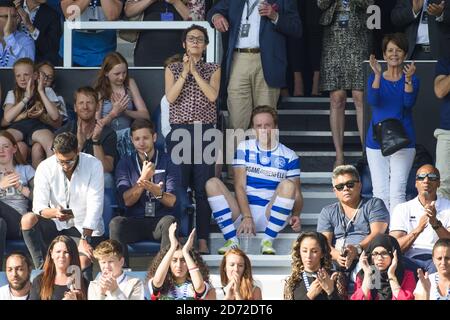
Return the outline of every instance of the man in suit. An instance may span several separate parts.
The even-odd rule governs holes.
[[[287,36],[301,37],[301,24],[295,1],[287,0],[221,0],[208,12],[207,19],[220,33],[229,31],[228,48],[226,55],[226,81],[228,93],[227,103],[230,114],[230,123],[232,128],[236,129],[240,128],[246,130],[250,123],[250,119],[253,108],[259,105],[267,105],[276,107],[281,87],[286,86],[286,75],[287,63],[286,42]]]
[[[409,41],[409,48],[407,58],[415,60],[434,60],[443,55],[448,55],[449,47],[445,42],[449,42],[450,36],[450,3],[440,0],[397,0],[396,5],[391,13],[391,18],[394,25],[404,29]]]
[[[60,38],[62,34],[61,22],[58,13],[46,4],[46,0],[14,0],[14,4],[22,20],[20,30],[28,35],[35,43],[36,52],[35,61],[37,63],[44,61],[48,61],[55,65],[63,65],[58,53]]]
[[[20,28],[20,30],[28,35],[34,41],[36,48],[36,53],[35,62],[48,61],[57,66],[62,65],[62,61],[58,54],[59,48],[59,42],[62,32],[60,19],[58,13],[47,5],[45,0],[14,0],[14,4],[22,21]]]

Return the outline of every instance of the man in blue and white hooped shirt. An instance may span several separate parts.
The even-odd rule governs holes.
[[[254,234],[258,232],[264,232],[264,237],[261,243],[261,254],[276,254],[272,244],[278,233],[289,223],[294,231],[300,231],[300,220],[299,215],[303,205],[303,198],[301,193],[300,172],[300,162],[296,153],[279,142],[276,134],[278,118],[275,108],[267,106],[259,106],[252,111],[251,126],[255,131],[257,138],[243,141],[238,146],[233,163],[234,175],[235,198],[222,182],[216,178],[209,179],[206,186],[209,202],[215,219],[224,235],[226,241],[224,246],[218,250],[218,254],[223,254],[229,249],[239,247],[239,241],[237,237],[240,234]]]

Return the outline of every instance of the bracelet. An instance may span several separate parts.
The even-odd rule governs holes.
[[[190,273],[191,272],[199,270],[198,266],[194,266],[196,267],[189,268]]]
[[[241,219],[242,222],[244,219],[253,219],[252,216],[243,216]]]

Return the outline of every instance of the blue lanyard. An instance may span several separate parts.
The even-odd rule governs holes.
[[[6,67],[8,64],[10,56],[9,53],[10,48],[8,47],[7,46],[5,42],[4,52],[3,50],[3,52],[0,58],[1,58],[1,60],[0,64],[2,67]]]
[[[250,16],[254,10],[259,1],[257,0],[253,3],[251,7],[250,8],[249,1],[250,0],[246,0],[247,10],[246,21],[248,21]]]
[[[344,9],[348,9],[349,7],[350,0],[342,0],[342,2]]]
[[[92,0],[89,5],[89,6],[93,7],[94,11],[96,8],[99,4],[99,0]]]
[[[304,281],[306,289],[307,289],[307,293],[309,290],[311,285],[310,284],[305,271],[303,272],[302,273],[303,281]],[[312,274],[313,277],[316,274]]]

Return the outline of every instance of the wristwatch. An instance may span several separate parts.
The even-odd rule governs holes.
[[[92,140],[93,145],[101,145],[101,144],[100,140]]]
[[[435,231],[436,230],[443,226],[441,221],[439,220],[436,221],[438,222],[434,225],[432,225],[432,227]]]
[[[356,244],[358,245],[355,245],[355,248],[357,249],[357,253],[359,256],[362,252],[362,248],[360,244]]]
[[[158,200],[163,198],[164,191],[163,193],[162,191],[160,195],[155,195],[155,199],[157,199]]]
[[[81,240],[85,240],[86,241],[90,244],[91,240],[91,236],[89,236],[82,234],[81,236]]]

